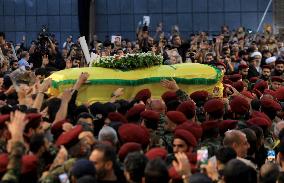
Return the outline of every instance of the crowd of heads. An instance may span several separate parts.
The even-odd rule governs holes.
[[[168,35],[163,31],[163,26],[161,22],[156,29],[155,35],[150,35],[149,27],[143,26],[136,30],[137,39],[133,41],[127,39],[101,40],[94,36],[90,43],[90,51],[102,57],[147,52],[163,55],[163,64],[197,63],[209,65],[216,68],[217,72],[222,73],[223,97],[216,97],[211,93],[204,90],[188,93],[179,88],[179,84],[172,80],[162,80],[161,85],[166,91],[157,99],[151,97],[153,91],[146,88],[139,91],[133,98],[127,99],[123,98],[123,89],[119,88],[112,93],[108,102],[98,102],[77,104],[76,99],[81,87],[89,78],[89,73],[82,73],[72,88],[66,90],[58,96],[51,96],[47,92],[53,82],[46,77],[58,70],[88,66],[84,58],[82,50],[78,41],[74,43],[69,35],[62,48],[57,42],[55,36],[42,35],[27,47],[24,42],[14,45],[5,40],[5,33],[0,33],[1,88],[0,93],[0,170],[1,182],[62,182],[83,183],[100,182],[159,183],[178,182],[203,183],[218,182],[231,183],[284,182],[284,113],[283,109],[284,105],[284,45],[279,36],[273,34],[271,26],[266,26],[263,33],[253,34],[242,27],[231,31],[228,26],[223,26],[219,34],[212,36],[205,32],[190,35],[188,39],[182,39],[177,26],[173,28],[172,33]]]

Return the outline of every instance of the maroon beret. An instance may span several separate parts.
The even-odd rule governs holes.
[[[275,97],[275,91],[273,91],[275,90],[265,89],[263,93],[265,95],[270,95],[274,97]]]
[[[186,101],[182,103],[177,107],[177,111],[179,111],[183,113],[187,118],[191,118],[196,115],[195,114],[196,107],[194,102],[190,100],[189,100],[187,101]]]
[[[129,122],[133,122],[134,119],[140,118],[140,113],[144,111],[145,111],[145,105],[141,104],[136,104],[138,105],[135,105],[127,111],[126,116],[126,117]]]
[[[143,89],[138,92],[137,93],[134,98],[135,99],[141,101],[142,101],[146,104],[147,101],[150,97],[151,99],[151,91],[148,89]]]
[[[271,126],[272,122],[270,118],[264,113],[259,111],[253,111],[250,116],[252,118],[254,118],[259,117],[264,118],[269,121],[269,122]]]
[[[247,64],[241,64],[238,66],[238,70],[245,69],[249,67]]]
[[[221,62],[219,61],[215,63],[215,66],[224,66],[222,67],[226,68],[226,66],[224,62]]]
[[[52,124],[51,129],[51,133],[56,136],[59,136],[64,130],[62,129],[63,125],[63,124],[68,123],[70,122],[66,120],[62,120],[57,122],[56,122]]]
[[[193,101],[198,102],[196,101],[201,101],[205,102],[208,98],[209,94],[207,91],[202,90],[200,91],[196,91],[190,94],[190,97]]]
[[[124,124],[119,127],[118,133],[122,142],[124,143],[131,142],[135,142],[140,144],[144,147],[145,147],[149,144],[150,138],[149,132],[148,131],[145,127],[130,123],[126,123],[128,124]]]
[[[140,115],[142,118],[148,121],[158,123],[160,119],[160,114],[158,112],[151,110],[145,110],[147,111],[143,111]]]
[[[9,157],[7,153],[4,153],[0,154],[0,172],[1,174],[6,172],[9,161]]]
[[[231,80],[227,79],[224,79],[223,77],[223,82],[222,80],[223,85],[228,84],[229,85],[233,85],[233,82]]]
[[[207,113],[211,114],[209,113],[219,113],[224,112],[224,104],[222,100],[220,99],[212,99],[208,101],[204,104],[204,109]]]
[[[230,75],[229,78],[232,82],[237,82],[237,81],[242,79],[242,75],[240,74],[232,74],[234,75]]]
[[[221,122],[217,121],[206,121],[202,123],[201,126],[203,130],[203,134],[207,133],[205,132],[207,131],[215,128],[219,128],[219,123]]]
[[[236,120],[222,120],[219,124],[219,131],[222,135],[223,134],[227,131],[233,129],[235,129],[238,123],[238,121]]]
[[[123,144],[120,148],[118,154],[119,159],[122,161],[124,161],[124,160],[128,154],[129,153],[137,151],[141,151],[142,149],[141,144],[134,142],[130,142]]]
[[[161,147],[156,147],[151,149],[147,152],[146,152],[145,156],[150,160],[156,159],[157,158],[161,158],[162,160],[166,160],[168,153],[166,149]]]
[[[4,115],[0,115],[0,125],[5,125],[5,122],[10,120],[10,114],[2,114]]]
[[[262,80],[258,81],[254,86],[254,89],[256,89],[260,91],[262,94],[266,88],[267,90],[268,88],[268,83],[266,81]]]
[[[230,105],[232,112],[236,112],[235,113],[243,115],[247,113],[248,111],[249,113],[250,106],[249,102],[243,97],[239,96],[236,96],[231,100]]]
[[[166,115],[168,119],[172,121],[174,123],[178,125],[184,123],[186,120],[187,122],[187,119],[185,115],[181,112],[177,111],[168,111]]]
[[[271,79],[272,82],[278,82],[282,83],[284,80],[279,76],[272,76]]]
[[[22,157],[21,172],[22,174],[31,173],[36,173],[37,171],[39,162],[37,157],[34,155],[25,155]]]
[[[83,131],[83,127],[81,125],[77,125],[69,131],[61,134],[58,138],[56,142],[57,147],[58,146],[63,145],[67,147],[69,147],[79,141],[78,137],[81,132]]]
[[[110,112],[107,117],[110,121],[117,122],[127,123],[128,122],[125,116],[118,112]]]
[[[279,100],[284,100],[284,87],[282,87],[278,88],[275,92],[275,97]]]
[[[183,140],[188,146],[191,146],[196,147],[197,143],[196,139],[191,132],[187,131],[188,130],[179,129],[177,130],[175,130],[174,135],[174,139],[178,138]]]
[[[202,136],[202,131],[203,133],[202,127],[198,124],[193,122],[187,121],[179,125],[175,128],[175,130],[182,129],[186,130],[192,133],[197,140],[201,138]]]
[[[252,91],[259,99],[262,95],[262,94],[259,90],[254,88]]]
[[[250,81],[248,82],[255,83],[260,79],[257,77],[252,77],[248,80]]]
[[[167,92],[163,93],[161,97],[165,103],[168,103],[169,101],[176,100],[178,99],[176,93],[177,92],[165,91]]]
[[[264,109],[273,109],[274,111],[278,111],[282,109],[281,105],[272,99],[267,98],[263,98],[260,100],[261,104],[261,108]]]
[[[253,99],[256,97],[249,91],[245,90],[241,92],[242,95],[248,98]]]
[[[42,115],[39,113],[28,113],[27,115],[26,113],[26,118],[31,121],[32,120],[37,119],[41,119]]]
[[[262,127],[269,127],[270,125],[269,121],[267,119],[259,117],[255,117],[257,118],[252,118],[247,121],[247,124],[253,126],[251,125],[256,125]]]
[[[236,81],[238,82],[234,82],[232,86],[239,92],[242,92],[243,91],[245,86],[243,82],[244,81]]]

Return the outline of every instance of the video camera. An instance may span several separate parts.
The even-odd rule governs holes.
[[[50,37],[50,33],[48,33],[48,28],[46,26],[42,26],[41,31],[39,34],[38,39],[37,37],[36,45],[37,45],[39,50],[42,56],[43,55],[48,55],[49,49],[48,51]]]

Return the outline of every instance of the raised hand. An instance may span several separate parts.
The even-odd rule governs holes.
[[[161,81],[161,85],[165,88],[174,92],[177,92],[175,91],[179,90],[179,88],[176,82],[172,77],[171,80],[166,79],[162,80]]]
[[[184,177],[188,179],[191,174],[191,169],[189,161],[185,153],[180,153],[180,152],[175,154],[176,160],[174,160],[172,164],[175,169],[179,175]]]
[[[122,96],[124,93],[124,88],[120,88],[116,89],[113,93],[113,96],[118,97]]]
[[[25,127],[28,122],[28,120],[26,118],[26,114],[19,111],[17,111],[13,112],[15,113],[11,112],[10,117],[10,122],[6,122],[7,127],[9,131],[11,134],[13,140],[18,140],[22,141],[23,139],[23,134]]]
[[[44,66],[48,65],[49,61],[48,55],[43,55],[42,58],[42,65]]]
[[[61,97],[61,100],[68,103],[71,99],[72,95],[72,90],[70,89],[68,89],[64,91]]]
[[[47,79],[42,82],[42,84],[40,84],[38,92],[39,91],[41,93],[48,92],[46,91],[50,88],[52,81],[52,79],[50,78]]]

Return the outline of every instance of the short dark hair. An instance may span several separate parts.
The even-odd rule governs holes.
[[[154,130],[157,130],[158,126],[158,123],[156,122],[152,122],[154,121],[144,119],[144,123],[146,127],[146,128]]]
[[[114,148],[109,145],[105,144],[98,144],[96,145],[95,145],[93,150],[97,150],[101,152],[103,152],[104,156],[103,154],[103,161],[111,161],[113,164],[114,167],[117,163],[117,156]]]
[[[158,159],[150,160],[147,164],[145,170],[145,182],[148,183],[156,183],[165,182],[165,183],[169,181],[169,176],[168,172],[167,167],[164,161],[162,161],[159,157]]]
[[[260,109],[261,104],[259,99],[253,99],[251,102],[251,106],[253,110],[259,111]]]
[[[248,128],[243,129],[241,130],[246,136],[247,140],[250,145],[250,148],[248,149],[248,153],[246,154],[251,155],[252,155],[256,152],[257,148],[257,138],[255,133],[252,129]]]
[[[224,172],[224,176],[225,182],[232,183],[257,183],[257,174],[255,170],[251,167],[247,166],[246,164],[241,161],[237,159],[232,159],[234,160],[230,160],[225,167]]]
[[[278,183],[284,183],[284,172],[280,172],[277,180]]]
[[[260,174],[260,182],[263,183],[272,183],[276,182],[280,172],[278,165],[274,164],[276,163],[272,163],[268,162],[270,163],[265,164],[261,167]]]
[[[141,152],[131,152],[133,153],[129,153],[124,161],[124,167],[126,171],[130,174],[130,179],[135,182],[137,183],[141,183],[144,176],[144,171],[148,160],[147,159],[145,155],[140,153]]]
[[[44,144],[45,142],[44,140],[45,138],[43,134],[36,134],[32,135],[30,139],[30,144],[29,142],[30,146],[28,147],[30,147],[30,151],[35,154],[37,153]]]
[[[216,153],[216,159],[222,163],[223,164],[225,164],[231,160],[236,158],[237,156],[237,155],[234,149],[230,147],[226,146],[227,147],[221,147]]]
[[[4,32],[0,32],[0,37],[3,37],[5,40],[6,36],[5,38],[5,33]]]

